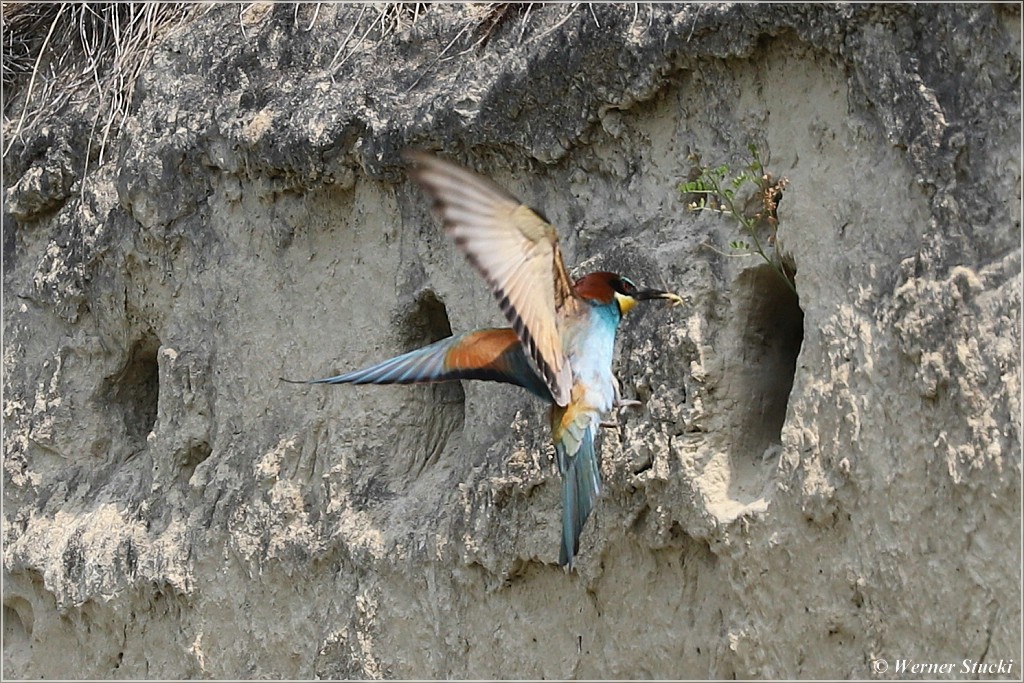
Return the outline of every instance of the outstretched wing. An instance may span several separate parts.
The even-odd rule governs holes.
[[[546,384],[535,373],[525,355],[520,341],[512,329],[485,329],[450,337],[367,368],[332,377],[302,382],[312,384],[402,384],[425,383],[467,379],[496,381],[518,385],[547,401],[553,400]]]
[[[483,275],[558,405],[568,405],[572,381],[571,370],[564,353],[558,325],[559,317],[571,313],[578,303],[561,254],[555,229],[539,215],[503,189],[482,176],[422,152],[407,152],[405,157],[417,164],[410,174],[431,196],[448,233],[475,268]]]

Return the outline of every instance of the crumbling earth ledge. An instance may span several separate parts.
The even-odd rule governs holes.
[[[1020,7],[1013,5],[358,5],[256,3],[205,6],[156,41],[102,162],[87,165],[91,104],[71,100],[58,117],[20,131],[4,159],[4,338],[3,675],[8,678],[564,678],[905,677],[898,662],[952,666],[927,675],[1021,677],[1020,204]],[[569,266],[617,270],[690,296],[687,307],[638,310],[621,328],[617,369],[624,395],[644,402],[599,440],[607,489],[584,534],[576,573],[557,567],[560,491],[543,406],[522,391],[487,383],[417,387],[298,387],[277,381],[353,369],[431,340],[503,320],[485,286],[452,247],[402,168],[400,150],[423,146],[491,175],[558,225]],[[698,163],[742,166],[754,142],[789,184],[779,210],[779,247],[796,266],[797,299],[756,258],[725,256],[736,231],[725,217],[688,212],[678,188]],[[14,130],[20,89],[5,110],[5,137]]]

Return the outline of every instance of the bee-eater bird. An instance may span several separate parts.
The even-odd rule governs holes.
[[[409,174],[434,199],[434,208],[456,245],[486,280],[512,328],[484,329],[453,336],[367,368],[307,383],[403,384],[475,379],[517,384],[552,404],[550,417],[557,462],[563,481],[563,505],[560,565],[572,565],[579,548],[580,534],[602,488],[600,469],[594,445],[595,432],[609,410],[638,402],[622,400],[612,366],[616,331],[622,318],[640,300],[665,299],[675,305],[683,301],[678,295],[665,291],[638,288],[630,279],[610,272],[593,272],[572,283],[561,254],[556,231],[543,217],[496,184],[475,173],[423,152],[406,152],[405,159],[415,164]]]

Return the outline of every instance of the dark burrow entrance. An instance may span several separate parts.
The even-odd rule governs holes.
[[[153,430],[158,412],[159,382],[159,372],[157,354],[160,347],[160,341],[155,335],[147,334],[133,344],[124,367],[121,371],[105,380],[102,394],[106,397],[109,406],[121,417],[126,435],[132,445],[133,452],[145,448],[147,435]]]
[[[447,445],[451,435],[463,429],[465,418],[465,395],[461,382],[453,381],[426,385],[410,390],[414,393],[416,406],[413,420],[417,425],[409,434],[404,444],[410,454],[408,472],[417,477],[426,465],[436,460]],[[452,330],[445,305],[433,290],[425,289],[419,293],[411,307],[402,313],[400,325],[403,335],[403,351],[410,351],[451,336]]]
[[[718,350],[722,358],[722,381],[720,397],[724,421],[722,425],[730,458],[730,498],[748,502],[761,496],[771,471],[763,460],[770,447],[781,444],[781,434],[794,381],[797,360],[803,340],[803,314],[797,295],[775,269],[767,264],[743,271],[734,284],[730,322]]]
[[[789,287],[776,270],[767,264],[745,271],[737,280],[734,292],[734,320],[738,331],[737,345],[741,363],[739,381],[735,386],[739,410],[737,414],[740,442],[733,442],[741,453],[760,457],[768,446],[781,443],[781,433],[794,380],[797,359],[803,340],[803,314],[797,294]]]

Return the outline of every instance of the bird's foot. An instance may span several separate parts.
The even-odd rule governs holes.
[[[621,412],[628,408],[643,406],[642,402],[637,400],[616,398],[613,404],[613,409]],[[620,428],[620,423],[616,420],[605,420],[600,422],[600,426],[606,428]]]

